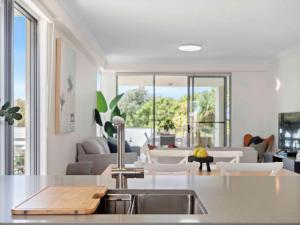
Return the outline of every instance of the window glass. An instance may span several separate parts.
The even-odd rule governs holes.
[[[28,118],[29,110],[29,87],[30,65],[30,22],[21,12],[14,8],[14,17],[13,24],[14,22],[13,49],[14,49],[13,56],[14,56],[13,61],[13,89],[14,105],[20,107],[20,113],[24,116],[20,121],[15,121],[14,128],[14,163],[13,161],[14,169],[14,174],[24,174],[29,167],[29,154],[30,152],[28,147],[29,143],[29,123]]]
[[[187,76],[178,75],[178,74],[176,75],[168,75],[164,76],[162,75],[156,76],[155,81],[155,125],[157,137],[156,140],[156,145],[161,145],[165,143],[159,143],[164,141],[164,137],[167,141],[168,136],[175,136],[175,142],[165,142],[170,145],[174,144],[178,147],[187,147],[187,107],[188,95],[187,80]]]
[[[126,127],[125,138],[131,145],[136,146],[142,146],[147,139],[146,138],[145,132],[148,136],[150,143],[153,137],[153,76],[149,75],[127,75],[125,76],[118,76],[118,93],[124,93],[124,95],[119,103],[119,106],[122,113],[126,113]]]

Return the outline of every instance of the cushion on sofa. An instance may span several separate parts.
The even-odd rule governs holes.
[[[103,137],[97,137],[96,140],[101,146],[101,147],[104,151],[106,154],[110,154],[111,153],[107,142],[107,139]]]
[[[108,145],[111,153],[117,153],[117,139],[109,137],[108,140]],[[125,152],[132,152],[132,150],[128,142],[126,140],[125,142]]]
[[[258,144],[253,144],[255,143],[250,144],[250,147],[253,147],[258,153],[258,162],[263,162],[264,156],[264,154],[266,150],[267,146],[267,142],[265,141],[262,142]]]
[[[262,137],[256,136],[254,138],[253,136],[249,142],[248,146],[251,146],[251,144],[259,144],[265,140],[261,138]]]
[[[96,140],[92,139],[90,140],[88,140],[82,143],[82,145],[86,154],[105,154],[105,152],[103,148],[101,146]]]

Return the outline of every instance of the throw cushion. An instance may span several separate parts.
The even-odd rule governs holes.
[[[250,146],[252,144],[258,144],[263,142],[264,141],[261,137],[257,136],[253,137],[249,142],[248,146]]]
[[[109,137],[108,140],[108,145],[111,153],[117,153],[117,139]],[[132,152],[132,150],[128,142],[126,140],[125,142],[125,152]]]
[[[262,142],[258,144],[255,144],[253,143],[249,146],[252,147],[258,152],[258,162],[263,162],[264,154],[266,150],[267,146],[267,142],[265,141]]]
[[[88,140],[82,143],[82,145],[86,154],[105,154],[104,150],[101,146],[96,140],[92,139],[90,140]]]
[[[104,151],[106,154],[110,154],[111,153],[107,142],[107,139],[103,137],[97,137],[96,140],[101,146]]]

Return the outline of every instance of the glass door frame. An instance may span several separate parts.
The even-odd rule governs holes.
[[[195,90],[194,92],[195,84],[195,79],[208,78],[219,78],[223,79],[224,83],[224,117],[223,121],[215,121],[201,122],[199,123],[210,124],[223,124],[224,126],[224,136],[223,140],[224,146],[226,146],[230,147],[231,145],[231,131],[228,135],[227,129],[228,131],[228,124],[231,128],[231,116],[230,118],[231,112],[231,73],[222,73],[218,74],[214,73],[212,74],[206,73],[202,75],[201,74],[189,75],[188,78],[188,91],[187,112],[187,123],[188,125],[187,130],[188,138],[187,136],[188,147],[192,147],[191,138],[191,128],[190,113],[193,112],[192,105],[190,104],[192,99],[194,99]],[[229,99],[228,97],[227,95],[229,95]]]
[[[190,120],[189,116],[190,112],[190,106],[192,82],[195,78],[224,78],[224,120],[225,118],[224,125],[224,146],[231,146],[231,87],[231,72],[209,73],[200,73],[178,72],[116,72],[116,96],[118,93],[118,88],[119,84],[118,81],[119,77],[126,76],[133,76],[142,75],[151,76],[153,79],[153,110],[152,108],[153,116],[153,137],[152,141],[155,145],[156,131],[156,126],[155,122],[156,118],[155,108],[156,98],[156,78],[160,76],[175,75],[182,76],[186,77],[187,81],[187,119],[186,117],[187,125],[187,146],[192,148],[190,141]],[[227,132],[228,128],[229,124],[229,132]]]
[[[16,9],[26,17],[30,22],[30,66],[29,98],[30,104],[28,109],[30,113],[29,120],[30,120],[29,137],[27,141],[29,142],[30,160],[30,170],[25,174],[38,175],[40,171],[40,154],[39,150],[40,144],[39,140],[40,130],[40,104],[39,93],[40,81],[38,71],[39,67],[38,52],[38,21],[24,8],[17,2],[12,0],[3,0],[3,9],[1,9],[3,13],[3,35],[1,32],[1,37],[4,48],[1,53],[4,57],[2,61],[4,69],[1,75],[1,86],[4,90],[1,94],[1,103],[8,101],[13,102],[14,98],[13,88],[14,82],[14,51],[13,40],[14,36],[13,32],[14,24],[14,10]],[[3,144],[0,145],[1,151],[4,151],[4,175],[14,175],[14,140],[13,127],[7,125],[7,123],[3,123],[1,127],[1,136],[0,140]]]

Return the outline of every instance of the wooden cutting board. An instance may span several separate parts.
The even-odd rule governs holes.
[[[51,186],[42,190],[29,198],[11,210],[13,215],[44,215],[48,214],[50,215],[83,214],[91,214],[95,212],[100,202],[101,198],[105,195],[107,191],[107,187],[101,186],[88,186],[80,187],[58,186]]]

